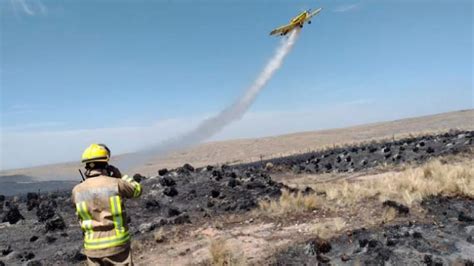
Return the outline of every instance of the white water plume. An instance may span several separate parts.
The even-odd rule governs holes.
[[[275,52],[273,56],[266,65],[253,84],[232,104],[213,117],[207,119],[202,122],[194,129],[176,138],[171,139],[153,147],[136,153],[130,156],[126,156],[120,166],[126,168],[137,166],[144,163],[153,156],[164,155],[170,152],[193,146],[208,139],[218,133],[226,126],[235,121],[240,120],[255,100],[258,95],[262,90],[274,74],[282,65],[284,59],[292,49],[299,35],[300,30],[296,29],[290,33],[289,37],[283,40]]]

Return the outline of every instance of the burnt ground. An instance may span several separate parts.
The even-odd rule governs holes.
[[[402,140],[364,144],[280,158],[248,164],[212,166],[195,169],[190,165],[171,170],[161,169],[157,176],[143,177],[138,174],[133,178],[140,179],[145,191],[140,199],[126,202],[130,215],[131,232],[136,239],[140,239],[156,228],[164,226],[168,227],[183,224],[200,224],[222,215],[245,213],[257,207],[258,201],[264,198],[278,198],[282,188],[288,188],[283,184],[272,180],[271,175],[288,172],[300,173],[357,172],[384,164],[395,165],[405,163],[421,163],[435,157],[472,151],[474,131],[453,131],[445,134],[410,138]],[[4,197],[0,196],[0,220],[0,261],[6,264],[37,263],[62,265],[79,263],[85,259],[81,253],[82,235],[70,198],[70,191],[40,194],[34,193],[24,195]],[[443,230],[450,230],[452,223],[448,220]],[[472,217],[472,208],[465,211],[466,217]],[[426,230],[420,227],[422,234],[429,235]],[[465,201],[472,205],[471,201]]]
[[[378,228],[368,229],[362,228],[348,232],[338,237],[326,240],[315,238],[292,246],[276,255],[273,265],[330,265],[352,265],[358,263],[362,265],[467,265],[473,265],[474,259],[474,199],[454,198],[434,197],[423,201],[421,205],[427,212],[430,222],[407,222],[400,224],[393,224]]]

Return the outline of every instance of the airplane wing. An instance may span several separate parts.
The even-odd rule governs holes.
[[[313,16],[317,15],[321,12],[322,8],[319,8],[317,9],[310,14],[306,19],[306,21],[310,20]]]
[[[291,24],[287,24],[287,25],[282,26],[271,31],[270,34],[271,35],[281,34],[285,35],[285,34],[290,31],[295,27]]]

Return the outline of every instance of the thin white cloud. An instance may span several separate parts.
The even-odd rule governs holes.
[[[349,12],[350,11],[355,10],[361,5],[357,3],[353,4],[349,4],[341,5],[335,8],[333,11],[339,13]]]
[[[21,6],[24,12],[29,15],[31,16],[35,15],[35,13],[29,6],[26,2],[26,0],[13,0],[17,2],[21,5]]]
[[[46,15],[47,11],[47,7],[43,4],[41,0],[10,0],[11,3],[15,12],[19,9],[22,14],[25,14],[29,16],[34,16],[38,14]]]

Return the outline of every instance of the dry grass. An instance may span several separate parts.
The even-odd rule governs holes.
[[[316,189],[327,192],[327,200],[333,201],[340,205],[346,206],[356,204],[364,199],[371,198],[376,198],[382,201],[388,199],[399,201],[411,206],[413,203],[421,201],[425,197],[438,195],[451,196],[461,196],[474,198],[474,160],[468,159],[459,163],[451,164],[443,164],[439,159],[428,163],[423,166],[409,169],[398,173],[394,173],[379,179],[356,182],[350,183],[346,181],[332,184],[324,184]]]
[[[293,213],[298,213],[316,210],[320,205],[317,198],[313,195],[303,195],[301,192],[297,193],[290,193],[285,190],[282,194],[279,199],[275,201],[271,201],[265,200],[259,202],[259,209],[266,214],[270,215],[279,215]]]
[[[277,200],[273,201],[263,201],[259,203],[260,211],[268,215],[280,215],[290,213],[311,211],[317,208],[324,208],[353,207],[358,205],[365,200],[376,200],[383,201],[388,199],[397,201],[409,206],[421,201],[424,197],[439,195],[450,196],[460,196],[474,198],[474,159],[469,158],[457,163],[444,164],[439,160],[429,162],[422,166],[410,168],[400,172],[394,173],[389,173],[380,178],[369,180],[362,180],[354,182],[348,182],[347,180],[324,183],[319,183],[313,187],[316,191],[324,192],[326,196],[291,194],[287,192],[283,192],[282,196]],[[389,221],[393,218],[394,214],[384,213],[384,220]]]
[[[385,208],[382,214],[382,221],[385,223],[387,223],[391,221],[395,220],[398,215],[398,211],[394,208],[392,207],[388,207],[390,208]]]
[[[159,227],[161,228],[152,235],[154,235],[154,239],[157,243],[161,243],[165,241],[166,240],[166,236],[165,238],[163,227]]]
[[[241,257],[236,255],[236,249],[229,245],[227,241],[223,239],[210,239],[209,250],[210,258],[207,265],[220,266],[229,265],[227,266],[237,265],[235,266],[245,265]]]
[[[336,234],[341,232],[341,231],[347,227],[346,223],[343,219],[338,217],[338,218],[327,219],[326,221],[320,222],[314,225],[312,229],[313,233],[317,235],[319,237],[323,239],[328,239]]]

